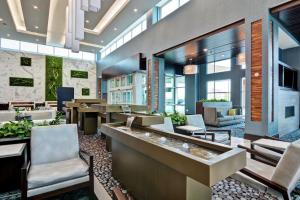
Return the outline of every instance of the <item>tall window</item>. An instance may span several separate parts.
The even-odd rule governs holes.
[[[244,76],[241,80],[242,84],[241,85],[241,99],[242,113],[245,114],[246,100],[246,79]]]
[[[218,61],[216,62],[208,63],[207,66],[207,74],[217,73],[222,72],[230,71],[231,69],[231,59],[227,59],[225,60]]]
[[[231,80],[229,79],[225,79],[227,80],[209,81],[207,83],[207,99],[224,99],[230,101],[231,97]]]
[[[185,113],[185,78],[184,76],[176,75],[172,75],[166,74],[165,79],[165,112],[167,112],[171,113],[175,111],[179,112],[180,113]]]

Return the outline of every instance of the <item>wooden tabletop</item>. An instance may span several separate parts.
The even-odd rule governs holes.
[[[25,143],[21,143],[17,144],[3,145],[0,145],[0,158],[11,157],[18,156],[22,155],[22,153],[26,145]]]

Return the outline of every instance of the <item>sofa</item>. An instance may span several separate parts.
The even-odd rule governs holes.
[[[233,125],[241,123],[245,121],[245,119],[244,115],[240,115],[239,109],[236,109],[236,114],[232,115],[229,115],[230,110],[233,109],[232,104],[231,102],[211,102],[213,103],[206,107],[204,107],[204,120],[206,125],[216,126],[219,127]]]

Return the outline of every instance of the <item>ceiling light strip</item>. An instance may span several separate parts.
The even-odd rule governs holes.
[[[22,9],[21,2],[20,0],[7,0],[7,3],[11,14],[17,31],[26,31],[26,27],[23,13]]]

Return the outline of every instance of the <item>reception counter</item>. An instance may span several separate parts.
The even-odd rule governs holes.
[[[173,133],[164,132],[149,128],[136,125],[134,128],[129,128],[120,123],[118,124],[103,124],[101,128],[102,132],[111,138],[112,147],[112,170],[113,176],[119,180],[125,187],[136,199],[151,200],[185,200],[202,200],[211,199],[212,195],[211,186],[240,170],[246,166],[246,153],[244,150],[193,138]]]

